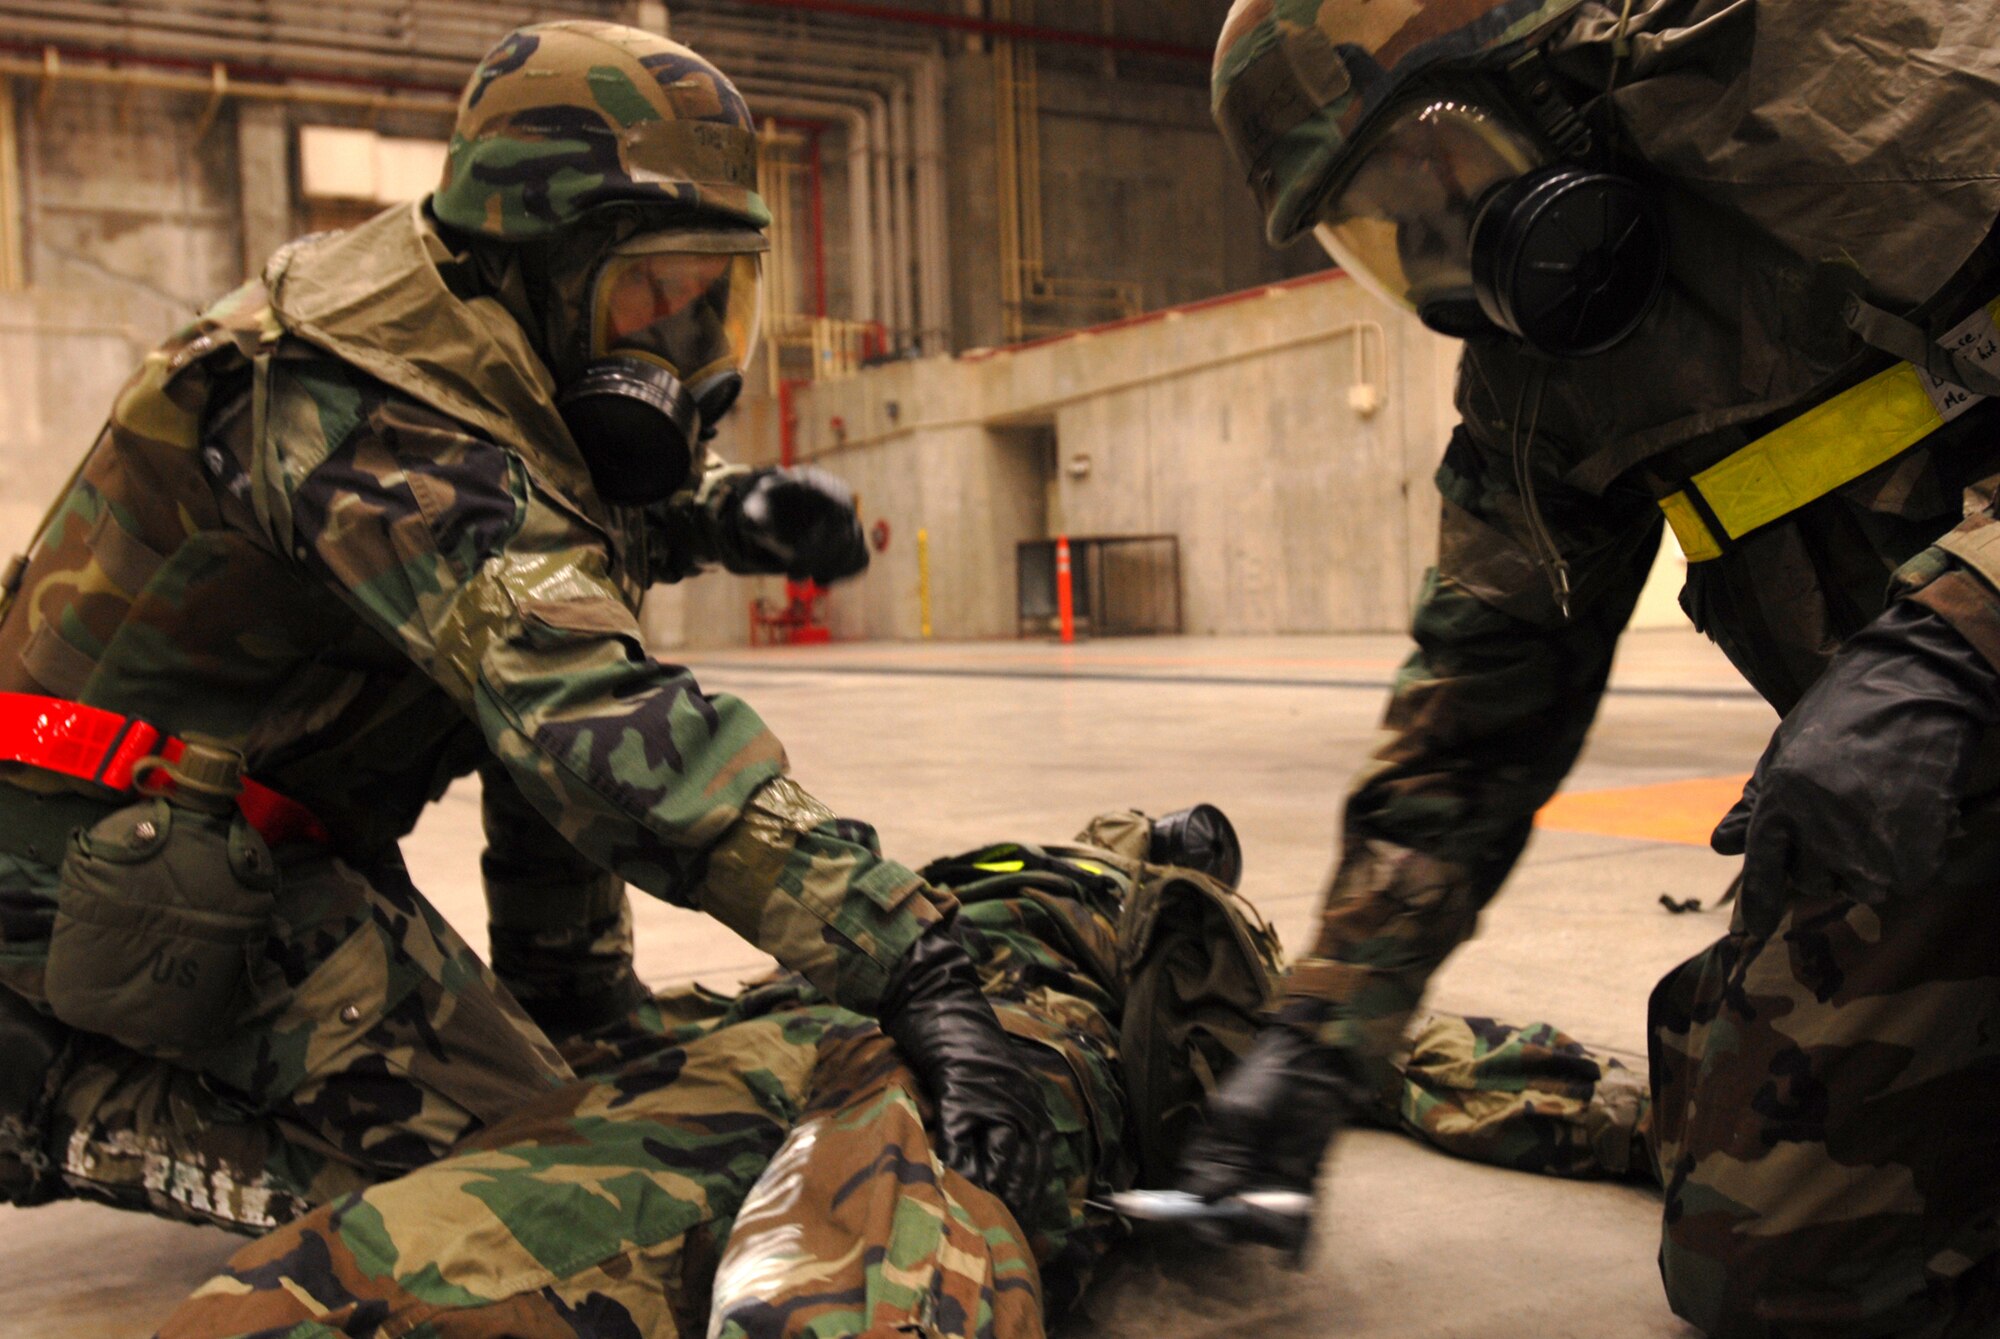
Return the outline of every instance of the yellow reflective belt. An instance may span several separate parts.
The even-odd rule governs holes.
[[[997,861],[976,863],[974,868],[984,872],[1005,873],[1022,872],[1025,868],[1025,863],[1021,861]]]
[[[1710,525],[1714,520],[1730,542],[1797,510],[1910,449],[1980,398],[1951,385],[1932,390],[1925,375],[1910,363],[1901,363],[1847,390],[1752,443],[1694,477],[1688,487],[1658,502],[1689,561],[1699,562],[1721,557],[1725,547]],[[1986,308],[1988,316],[2000,322],[2000,301]]]

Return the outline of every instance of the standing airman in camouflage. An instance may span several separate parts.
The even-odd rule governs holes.
[[[645,653],[635,613],[646,586],[711,564],[837,578],[864,564],[850,502],[822,476],[704,469],[704,443],[734,398],[755,342],[766,209],[754,192],[755,133],[747,107],[725,76],[685,46],[616,25],[572,21],[519,30],[488,54],[465,91],[442,185],[426,202],[293,247],[147,358],[25,557],[7,568],[0,662],[0,1185],[17,1204],[68,1194],[256,1229],[420,1164],[572,1077],[545,1034],[409,882],[396,843],[455,776],[483,771],[497,958],[536,1015],[571,1032],[631,1006],[630,926],[619,881],[716,916],[845,1008],[876,1017],[936,1102],[943,1160],[1018,1206],[1039,1182],[1046,1123],[949,926],[955,903],[879,853],[789,777],[783,749],[750,708]]]
[[[2000,279],[1996,6],[1987,0],[1236,0],[1216,52],[1214,111],[1282,243],[1312,228],[1351,275],[1441,332],[1465,339],[1455,430],[1437,474],[1443,509],[1439,555],[1414,614],[1415,653],[1395,684],[1384,747],[1353,787],[1318,940],[1292,967],[1274,1022],[1210,1107],[1210,1133],[1186,1160],[1185,1186],[1211,1196],[1260,1185],[1307,1186],[1341,1118],[1393,1079],[1387,1065],[1434,969],[1475,927],[1582,744],[1665,524],[1691,561],[1682,606],[1785,718],[1741,803],[1715,833],[1718,851],[1746,854],[1744,893],[1727,936],[1662,981],[1650,1008],[1654,1147],[1666,1197],[1662,1271],[1673,1309],[1715,1336],[1990,1335],[2000,1323],[2000,1165],[1991,1131],[2000,1096],[2000,748],[2000,549],[1993,500],[2000,485]]]

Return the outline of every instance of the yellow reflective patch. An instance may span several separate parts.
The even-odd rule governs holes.
[[[1801,416],[1696,476],[1695,482],[1731,538],[1737,538],[1796,510],[1902,453],[1942,425],[1942,421],[1915,368],[1905,363],[1888,370]]]
[[[1684,490],[1662,500],[1659,504],[1676,536],[1685,557],[1690,561],[1706,561],[1720,556],[1722,551]]]
[[[1922,374],[1910,363],[1900,363],[1818,406],[1694,476],[1692,483],[1730,539],[1738,538],[1791,513],[1901,455],[1944,425],[1945,420]],[[1690,562],[1706,561],[1722,555],[1721,537],[1712,535],[1685,489],[1658,502]],[[1987,310],[2000,320],[2000,302]]]
[[[1102,875],[1106,873],[1104,868],[1093,862],[1080,859],[1074,859],[1069,862],[1076,867],[1093,874]]]
[[[974,868],[982,871],[996,873],[1007,873],[1020,872],[1025,869],[1025,863],[1021,861],[998,861],[996,862],[984,862],[975,864]]]

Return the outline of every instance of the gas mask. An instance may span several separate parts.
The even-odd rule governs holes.
[[[754,352],[760,320],[763,234],[747,230],[645,232],[609,250],[590,278],[584,328],[588,356],[579,374],[560,393],[556,404],[586,462],[599,495],[610,504],[641,506],[663,501],[687,483],[701,443],[709,439],[742,390],[744,370]]]
[[[1412,311],[1430,328],[1459,339],[1505,334],[1555,358],[1580,358],[1604,352],[1631,336],[1652,308],[1664,283],[1667,256],[1664,227],[1639,183],[1550,151],[1545,136],[1529,134],[1497,95],[1489,100],[1432,93],[1414,95],[1389,109],[1354,152],[1356,165],[1319,208],[1314,235],[1358,282],[1389,301]]]

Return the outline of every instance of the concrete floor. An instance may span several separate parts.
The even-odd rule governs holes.
[[[1246,844],[1246,888],[1291,945],[1305,938],[1329,858],[1345,781],[1368,751],[1401,638],[1114,641],[1069,649],[1038,644],[862,645],[701,655],[695,665],[705,685],[747,697],[787,742],[798,778],[838,810],[874,821],[890,853],[913,863],[994,837],[1065,837],[1096,809],[1129,804],[1157,812],[1208,799],[1229,810]],[[1455,1161],[1388,1134],[1357,1132],[1338,1142],[1322,1187],[1324,1228],[1305,1272],[1289,1273],[1257,1253],[1217,1256],[1138,1247],[1116,1262],[1066,1335],[1174,1339],[1202,1336],[1586,1336],[1613,1339],[1692,1334],[1666,1312],[1655,1270],[1657,1203],[1638,1188],[1548,1181]],[[1659,895],[1715,902],[1733,869],[1699,843],[1731,784],[1753,764],[1774,721],[1714,650],[1688,632],[1640,632],[1628,636],[1592,745],[1476,940],[1449,963],[1432,995],[1439,1008],[1559,1024],[1589,1043],[1642,1053],[1645,997],[1658,976],[1720,933],[1720,914],[1669,916]],[[239,1244],[226,1234],[70,1204],[0,1213],[0,1332],[15,1339],[142,1334]],[[463,785],[441,801],[407,846],[417,881],[477,943],[482,939],[476,791]],[[640,971],[655,984],[695,978],[726,986],[759,970],[758,956],[701,918],[640,898]]]

